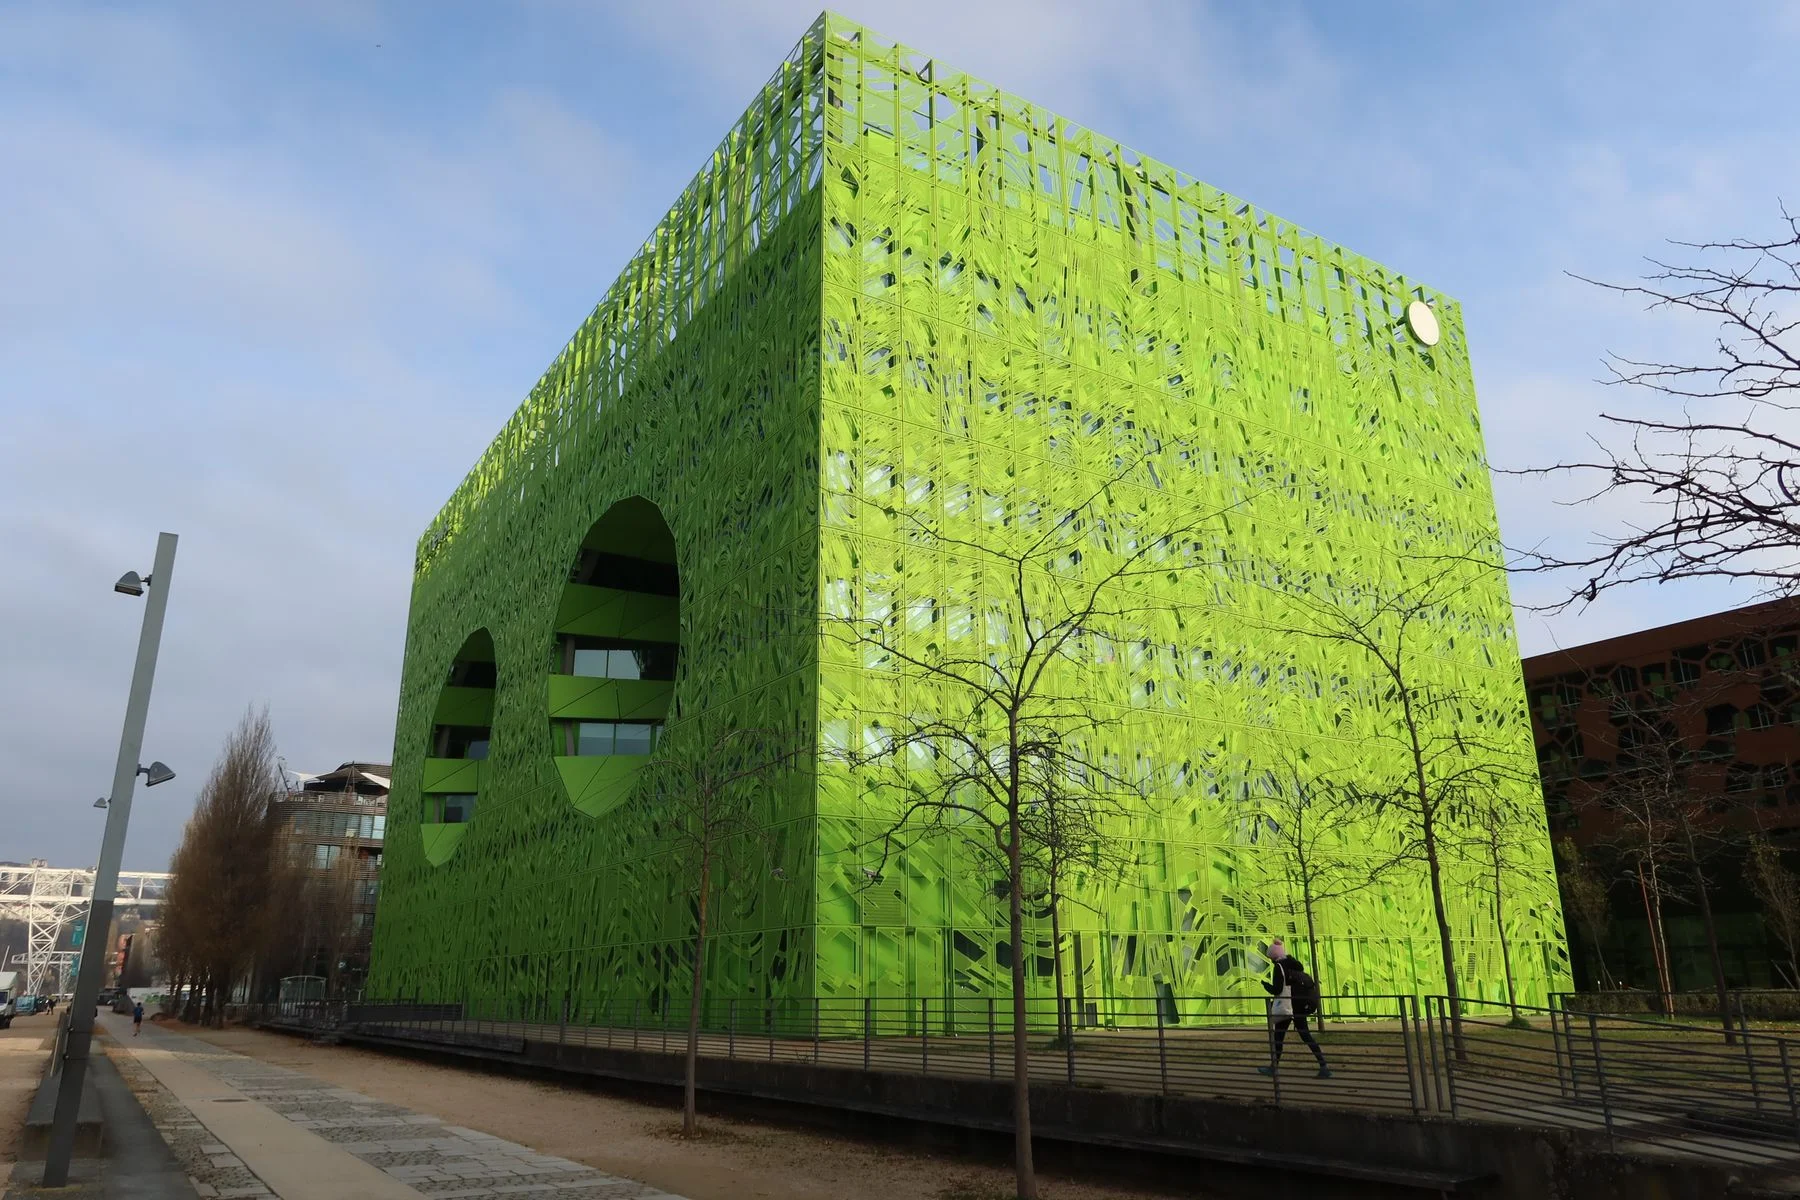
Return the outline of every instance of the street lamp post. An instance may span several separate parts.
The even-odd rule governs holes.
[[[149,589],[112,785],[108,798],[105,828],[90,905],[85,942],[69,1014],[66,1042],[43,1178],[45,1187],[66,1185],[75,1141],[81,1096],[88,1062],[98,993],[106,962],[106,949],[135,780],[140,771],[150,776],[150,786],[173,777],[166,767],[140,768],[139,759],[178,538],[175,533],[160,533],[151,576],[141,581],[133,572],[120,579],[114,590],[139,597]]]

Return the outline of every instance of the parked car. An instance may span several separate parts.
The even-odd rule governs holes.
[[[37,996],[29,994],[18,996],[15,1002],[15,1010],[17,1016],[31,1015],[36,1012]]]

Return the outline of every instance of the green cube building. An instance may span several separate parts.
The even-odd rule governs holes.
[[[708,992],[794,1003],[841,996],[979,999],[1008,994],[1004,907],[992,868],[940,840],[918,843],[871,884],[870,843],[884,817],[835,751],[868,738],[874,714],[930,704],[833,632],[838,618],[890,614],[902,637],[978,640],[997,585],[962,557],[905,536],[909,514],[976,538],[1098,487],[1134,456],[1151,468],[1108,500],[1143,523],[1183,505],[1223,508],[1214,568],[1192,576],[1189,614],[1147,621],[1130,651],[1083,674],[1099,691],[1080,700],[1120,714],[1117,753],[1159,760],[1158,793],[1131,831],[1137,864],[1124,879],[1092,880],[1063,916],[1068,987],[1091,1003],[1244,993],[1267,938],[1299,929],[1256,812],[1283,761],[1353,762],[1395,753],[1366,737],[1380,705],[1365,662],[1343,646],[1272,632],[1258,577],[1347,592],[1397,586],[1429,556],[1489,552],[1499,540],[1459,307],[1430,289],[841,17],[817,21],[661,221],[423,535],[417,550],[370,995],[555,1008],[685,997],[693,915],[682,873],[641,794],[642,770],[671,720],[698,716],[792,732],[810,753],[767,800],[767,869],[736,871],[716,904]],[[1515,771],[1517,865],[1500,909],[1459,866],[1449,912],[1466,995],[1502,995],[1501,927],[1522,1001],[1568,985],[1562,927],[1504,575],[1490,569],[1458,594],[1425,659],[1427,680],[1473,698]],[[1409,868],[1318,906],[1318,972],[1328,992],[1421,994],[1444,986],[1439,946],[1423,872]],[[1029,987],[1052,995],[1048,921],[1032,915]],[[1386,850],[1346,836],[1336,853],[1377,856]]]

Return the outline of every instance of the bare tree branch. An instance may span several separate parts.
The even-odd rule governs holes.
[[[1713,361],[1676,362],[1608,356],[1609,383],[1672,397],[1684,404],[1680,419],[1601,414],[1625,439],[1616,449],[1596,442],[1598,455],[1510,473],[1539,477],[1568,477],[1591,482],[1573,506],[1613,497],[1642,502],[1654,515],[1650,521],[1601,534],[1586,551],[1565,552],[1534,548],[1517,552],[1515,570],[1577,578],[1564,598],[1543,607],[1549,612],[1592,601],[1604,590],[1636,583],[1708,578],[1748,580],[1775,594],[1792,594],[1800,539],[1800,441],[1790,414],[1800,408],[1800,219],[1782,209],[1786,233],[1771,240],[1677,243],[1697,261],[1679,264],[1650,259],[1653,270],[1640,285],[1620,285],[1574,276],[1604,290],[1645,300],[1648,309],[1688,312],[1717,322]]]

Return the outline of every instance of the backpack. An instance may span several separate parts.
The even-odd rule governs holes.
[[[1318,1011],[1321,1004],[1321,994],[1319,982],[1298,966],[1291,966],[1286,969],[1286,976],[1293,1002],[1294,1013],[1298,1016],[1306,1016]]]

